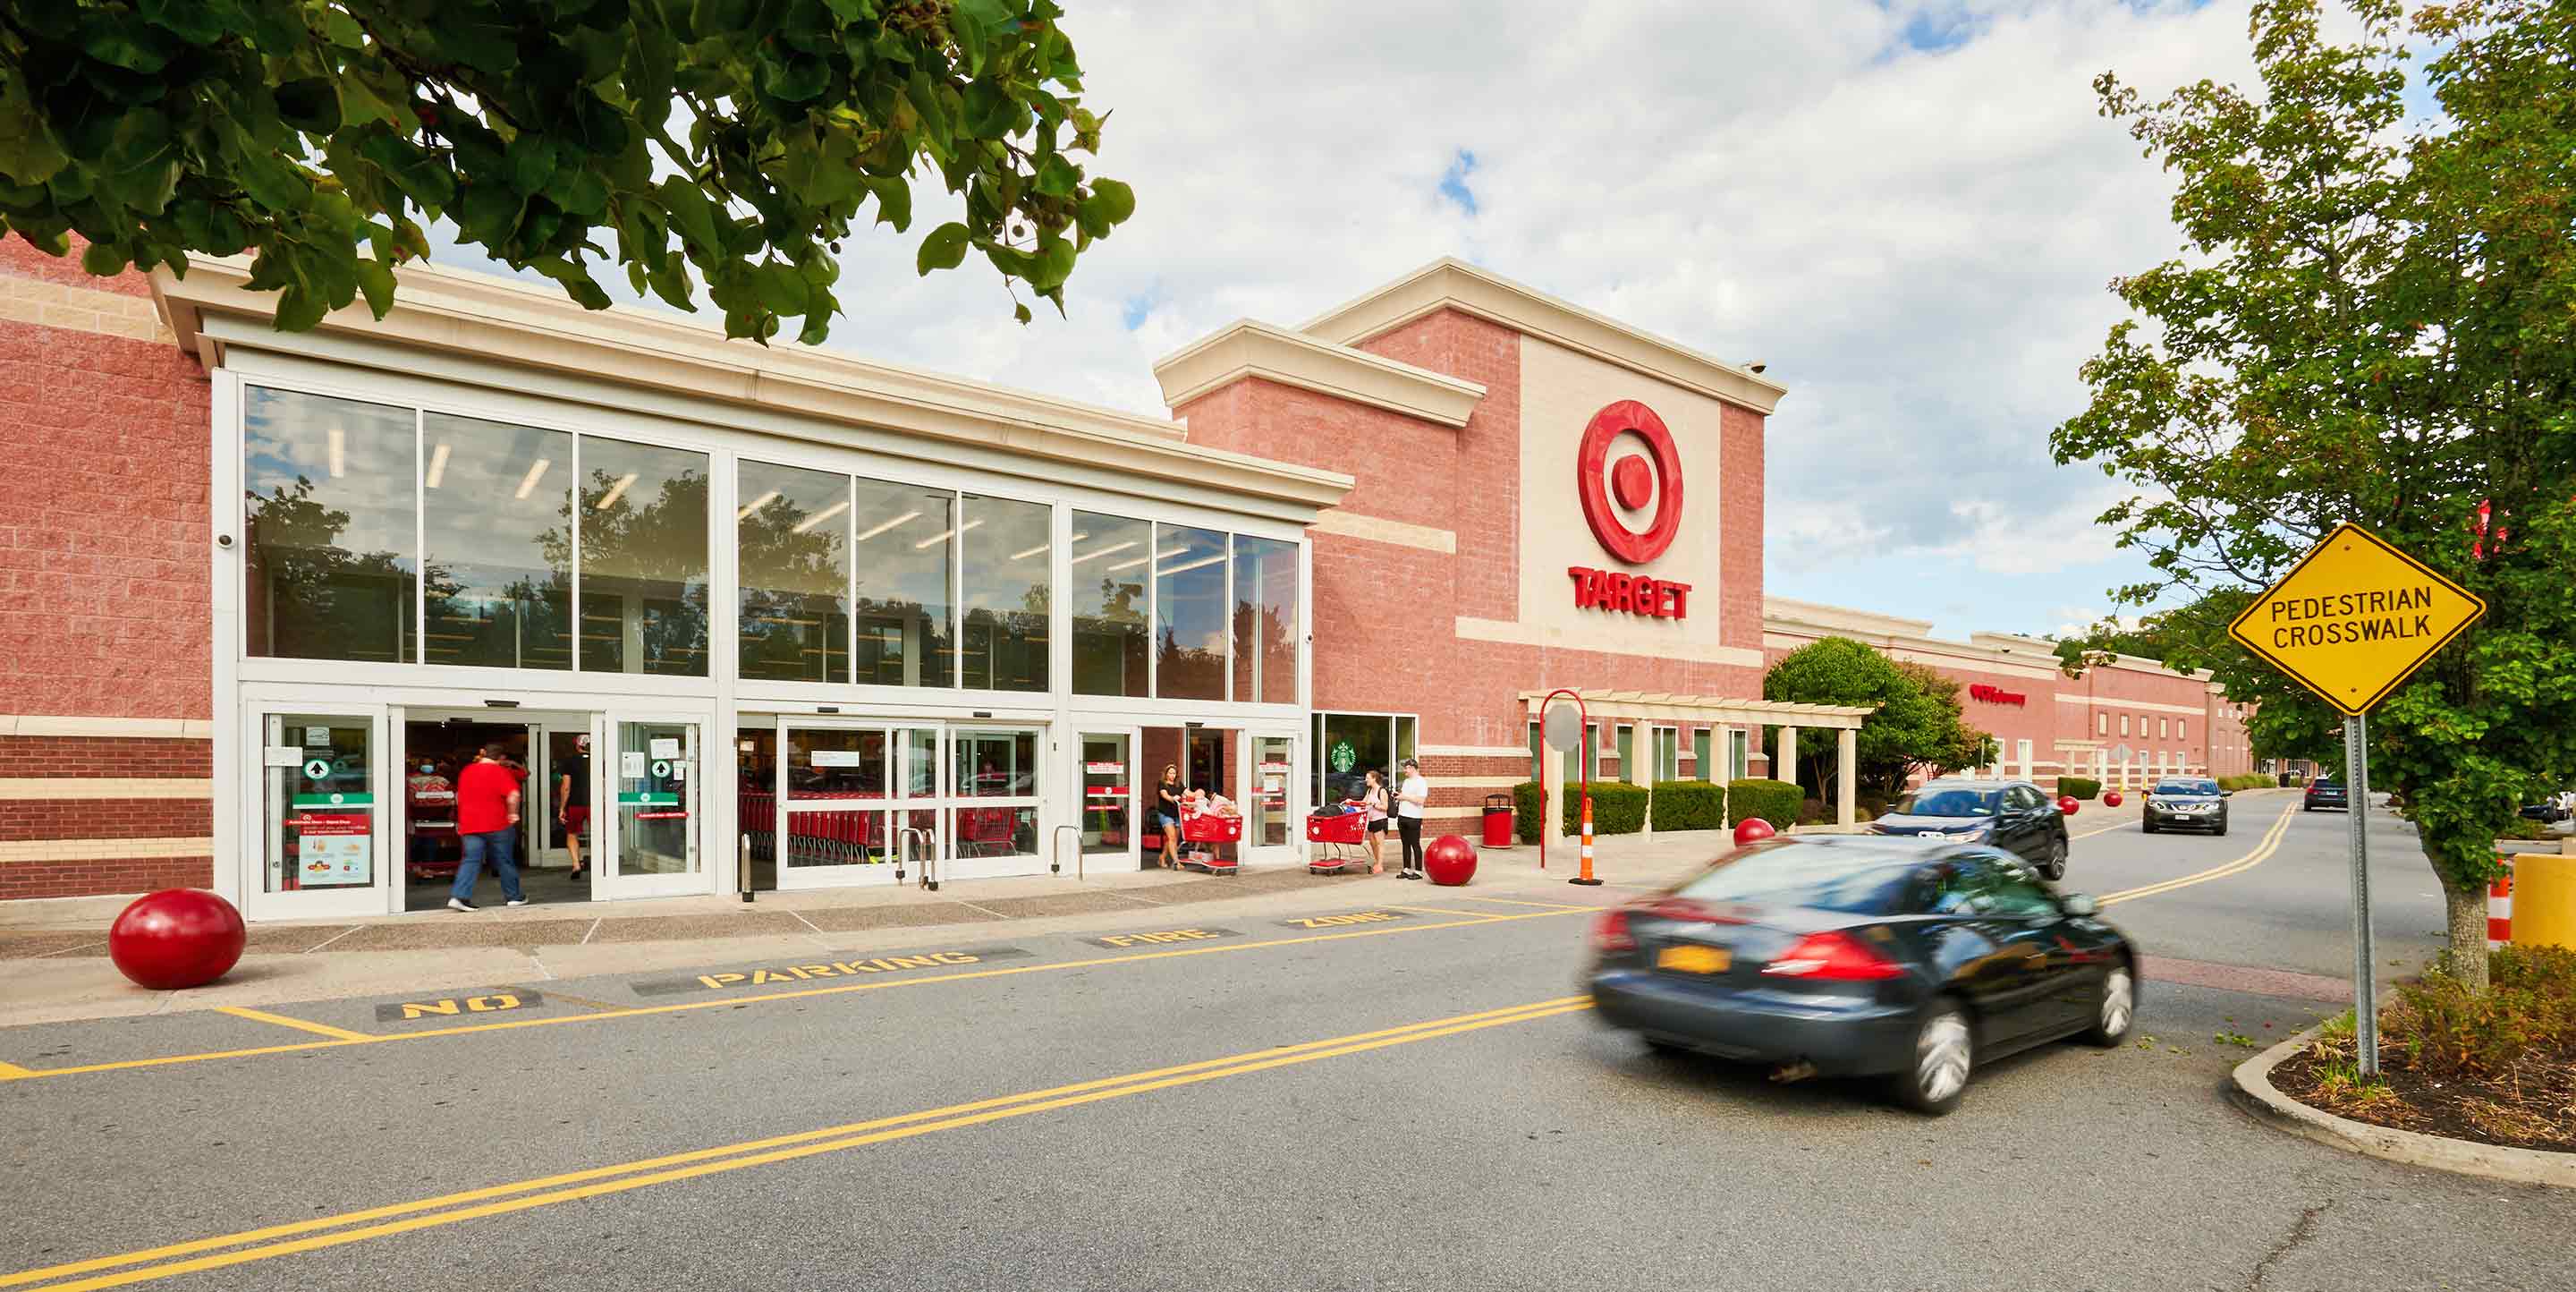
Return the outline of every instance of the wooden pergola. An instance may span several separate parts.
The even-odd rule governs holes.
[[[1855,824],[1857,731],[1876,706],[1842,706],[1620,690],[1577,690],[1589,718],[1600,723],[1681,724],[1718,727],[1778,728],[1780,739],[1780,763],[1794,768],[1799,730],[1806,728],[1830,729],[1838,732],[1837,823],[1844,828]],[[1541,778],[1548,802],[1556,803],[1565,789],[1561,759],[1541,758]],[[1549,691],[1535,690],[1520,693],[1530,720],[1542,721]],[[1562,840],[1559,813],[1549,811],[1541,813],[1549,844]]]

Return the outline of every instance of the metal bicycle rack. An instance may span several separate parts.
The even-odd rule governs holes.
[[[1057,824],[1050,833],[1050,873],[1061,874],[1061,844],[1064,833],[1072,832],[1076,844],[1077,880],[1084,880],[1084,854],[1081,847],[1081,832],[1079,826],[1072,824]]]
[[[939,883],[936,873],[936,847],[929,831],[918,827],[904,827],[898,833],[896,876],[899,884],[905,877],[905,862],[911,855],[911,844],[916,837],[924,844],[920,856],[921,886],[930,891],[938,891]]]

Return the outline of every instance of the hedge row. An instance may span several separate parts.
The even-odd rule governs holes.
[[[2102,786],[2100,779],[2078,776],[2060,776],[2056,784],[2061,796],[2071,796],[2079,800],[2093,800],[2100,794]]]
[[[2216,778],[2222,790],[2266,789],[2279,787],[2279,778],[2273,774],[2250,773]]]
[[[1725,812],[1726,790],[1713,783],[1690,781],[1659,782],[1653,787],[1650,808],[1648,788],[1620,782],[1593,781],[1590,785],[1595,837],[1634,833],[1644,830],[1650,809],[1657,830],[1694,830],[1723,828],[1727,823]],[[1513,786],[1516,834],[1523,844],[1534,844],[1540,835],[1540,783],[1523,782]],[[1568,836],[1579,834],[1583,785],[1568,785],[1560,807],[1561,829]]]
[[[1738,824],[1747,819],[1759,817],[1783,833],[1796,824],[1803,797],[1800,787],[1791,782],[1750,778],[1731,781],[1726,788],[1725,799],[1728,825]]]

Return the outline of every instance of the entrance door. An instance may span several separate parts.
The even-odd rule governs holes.
[[[1250,735],[1252,773],[1244,806],[1245,823],[1244,844],[1248,856],[1264,859],[1285,854],[1302,845],[1302,833],[1292,821],[1291,789],[1295,764],[1293,739],[1285,735]]]
[[[593,803],[607,806],[598,836],[599,872],[592,894],[601,899],[689,894],[711,891],[711,877],[703,858],[700,835],[701,731],[697,720],[612,713],[601,719],[592,745],[603,753],[594,766]]]
[[[383,809],[392,797],[391,767],[385,756],[385,719],[381,710],[360,706],[321,711],[253,708],[245,727],[251,745],[244,766],[258,768],[262,792],[249,820],[254,836],[245,849],[241,909],[253,919],[340,917],[380,914],[391,908],[390,814]]]
[[[1076,818],[1085,865],[1127,870],[1138,866],[1139,785],[1136,778],[1135,755],[1137,732],[1080,732],[1073,743],[1077,774],[1072,783],[1080,787]],[[1050,839],[1050,862],[1054,844]]]
[[[777,885],[784,890],[895,882],[898,858],[942,857],[939,804],[943,729],[936,725],[780,720],[772,826],[779,840]]]
[[[972,878],[1039,873],[1044,867],[1039,829],[1044,781],[1043,770],[1046,729],[1034,726],[959,725],[949,728],[950,757],[948,863],[942,877]]]

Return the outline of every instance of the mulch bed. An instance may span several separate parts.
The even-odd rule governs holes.
[[[2439,1079],[2413,1068],[2403,1047],[2382,1041],[2383,1090],[2364,1089],[2352,1081],[2356,1044],[2348,1037],[2318,1040],[2276,1066],[2269,1077],[2278,1090],[2314,1108],[2369,1124],[2499,1146],[2576,1153],[2576,1054],[2531,1052],[2497,1076],[2457,1074]]]

